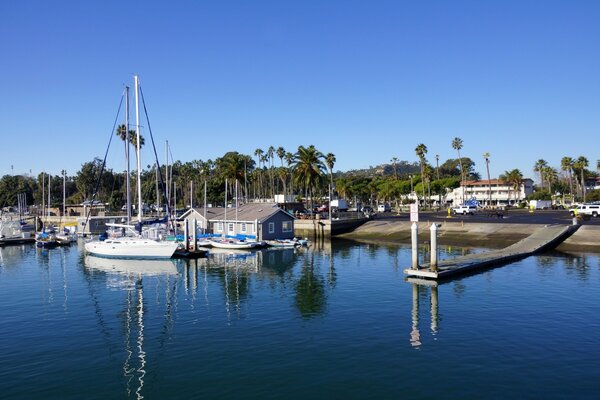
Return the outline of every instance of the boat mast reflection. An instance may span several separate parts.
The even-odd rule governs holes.
[[[84,260],[85,268],[91,272],[100,272],[107,275],[107,285],[112,288],[118,288],[126,291],[126,311],[122,314],[123,318],[125,357],[122,368],[125,381],[127,397],[135,396],[138,400],[144,398],[143,390],[147,368],[147,353],[145,349],[145,325],[144,318],[146,311],[146,300],[144,294],[144,278],[155,276],[163,276],[167,277],[166,302],[164,315],[167,320],[172,319],[171,304],[172,291],[170,289],[169,278],[178,275],[176,264],[171,260],[146,260],[124,259],[110,259],[87,255]],[[168,320],[164,333],[168,333],[170,324]],[[157,297],[161,288],[157,287]],[[161,302],[157,298],[157,303]]]

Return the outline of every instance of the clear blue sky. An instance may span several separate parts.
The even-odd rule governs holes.
[[[139,74],[162,163],[165,140],[169,140],[174,158],[184,161],[214,159],[231,150],[253,155],[255,149],[282,146],[289,151],[312,144],[325,153],[337,155],[336,171],[389,163],[392,157],[416,162],[415,147],[422,142],[429,148],[428,160],[456,158],[451,142],[456,135],[464,140],[463,154],[475,160],[477,169],[485,178],[484,152],[491,152],[491,175],[495,176],[515,167],[531,177],[534,162],[541,157],[557,168],[562,156],[587,156],[593,168],[600,157],[600,1],[345,1],[121,1],[4,1],[0,3],[0,175],[27,172],[75,173],[83,163],[104,154],[124,84],[132,84],[132,74]],[[123,170],[122,147],[114,144],[109,157],[109,168]],[[143,154],[144,164],[151,163],[149,148]]]

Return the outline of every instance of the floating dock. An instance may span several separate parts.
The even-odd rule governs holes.
[[[555,247],[576,231],[580,225],[553,225],[540,228],[528,237],[506,248],[477,254],[471,254],[437,262],[437,268],[433,269],[427,264],[420,266],[416,269],[405,269],[404,273],[410,277],[426,279],[441,280],[461,274],[465,274],[474,272],[478,270],[488,268],[494,265],[503,264],[527,257],[538,252]]]

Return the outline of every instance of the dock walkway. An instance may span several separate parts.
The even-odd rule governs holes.
[[[501,264],[517,260],[547,249],[555,247],[572,234],[578,229],[580,225],[573,225],[569,226],[561,225],[553,225],[542,227],[526,238],[503,249],[493,250],[488,252],[463,256],[437,262],[437,271],[432,271],[429,264],[422,265],[417,269],[405,269],[404,273],[410,277],[414,277],[438,280],[444,279],[455,275],[473,272],[478,269],[486,268],[496,264]]]

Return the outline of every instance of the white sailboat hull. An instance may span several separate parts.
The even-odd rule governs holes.
[[[149,239],[139,238],[129,238],[125,237],[116,239],[108,239],[104,241],[95,241],[86,243],[85,248],[86,252],[97,256],[115,258],[133,258],[142,259],[171,258],[179,244],[175,242],[160,242]]]

